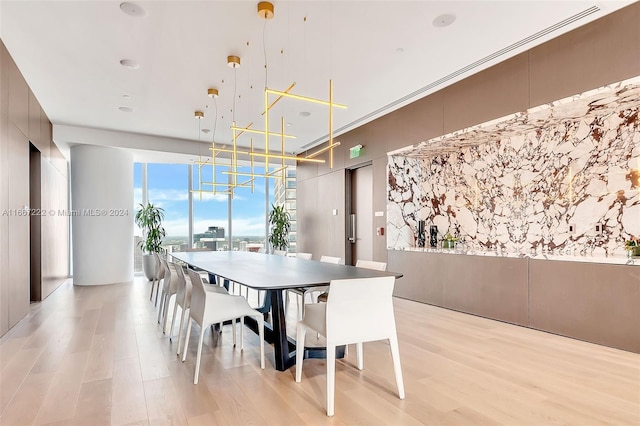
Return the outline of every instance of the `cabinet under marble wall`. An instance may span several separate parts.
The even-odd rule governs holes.
[[[394,249],[416,246],[418,220],[437,226],[441,236],[447,233],[458,234],[467,248],[504,250],[509,252],[562,251],[566,253],[624,254],[624,240],[631,235],[640,236],[640,78],[635,78],[505,117],[389,153],[387,195],[388,229],[387,246]]]

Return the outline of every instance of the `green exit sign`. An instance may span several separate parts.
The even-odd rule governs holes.
[[[361,152],[361,149],[364,147],[361,145],[357,145],[349,149],[350,153],[350,159],[356,158],[360,156]]]

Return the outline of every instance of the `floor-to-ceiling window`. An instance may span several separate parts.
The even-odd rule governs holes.
[[[221,185],[228,181],[227,175],[222,174],[222,168],[216,168],[216,176],[213,176],[213,167],[209,165],[193,165],[193,182],[192,187],[195,191],[193,193],[193,248],[217,250],[228,250],[227,240],[228,234],[228,195],[223,192],[225,188]]]
[[[134,163],[134,168],[133,172],[134,180],[133,184],[134,186],[134,192],[133,207],[131,211],[135,213],[139,209],[141,204],[143,204],[143,163]],[[142,251],[140,243],[142,239],[142,232],[138,227],[134,227],[134,273],[141,272],[142,270]]]
[[[163,245],[170,251],[187,250],[189,238],[189,197],[188,164],[163,164],[149,163],[147,169],[148,201],[152,204],[163,208],[165,217],[163,224],[166,234]]]
[[[246,176],[237,176],[237,183],[249,182],[245,185],[235,187],[230,209],[229,196],[225,191],[230,178],[226,168],[218,167],[214,178],[211,165],[184,164],[134,163],[134,213],[139,208],[139,204],[147,201],[164,209],[165,215],[164,227],[166,231],[164,246],[169,251],[192,249],[227,250],[257,250],[264,246],[267,233],[266,216],[267,209],[276,201],[274,197],[277,179],[258,177],[253,180]],[[141,251],[136,249],[136,272],[141,270]],[[254,174],[264,174],[264,168],[254,167]],[[142,238],[140,230],[136,229],[136,243]],[[192,218],[189,211],[190,193],[192,202]],[[229,233],[233,236],[229,245]],[[191,179],[189,183],[189,172],[191,167]],[[213,193],[213,188],[217,188],[217,193]],[[292,212],[295,218],[295,206]]]

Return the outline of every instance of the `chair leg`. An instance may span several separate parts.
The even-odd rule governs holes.
[[[164,297],[165,297],[164,290],[160,298],[160,304],[158,307],[158,315],[157,322],[160,323],[162,312]]]
[[[177,308],[178,306],[177,299],[174,304],[174,306],[172,318],[169,331],[169,338],[170,342],[172,341],[172,337],[173,333],[175,319],[177,314]]]
[[[357,367],[359,370],[363,370],[363,344],[364,343],[360,342],[356,344],[357,363]]]
[[[165,305],[163,323],[163,329],[162,327],[163,333],[165,333],[168,317],[167,312],[169,308],[170,301],[172,296],[169,294],[167,294],[165,301]]]
[[[155,278],[150,282],[152,283],[151,286],[150,297],[150,301],[152,300],[153,292],[155,284]]]
[[[186,355],[190,338],[192,322],[191,318],[188,319],[188,323],[185,340],[185,345],[183,350],[182,361],[183,363],[186,359]]]
[[[155,304],[155,306],[158,306],[158,297],[161,289],[160,286],[160,280],[158,280],[158,285],[156,293]]]
[[[204,334],[206,327],[201,327],[200,337],[199,340],[197,354],[195,371],[194,380],[194,384],[197,384],[198,382],[199,375],[199,371],[201,359],[202,348],[203,344]]]
[[[182,333],[185,316],[188,310],[188,308],[182,310],[181,318],[179,327],[178,336],[178,340],[177,351],[176,353],[179,357],[180,353],[182,336]]]
[[[335,369],[336,349],[335,345],[327,345],[326,350],[327,383],[326,384],[327,388],[326,392],[327,396],[327,416],[334,416],[335,388]]]
[[[244,341],[244,316],[242,317],[240,317],[240,350],[243,351],[244,347],[243,345]]]
[[[304,349],[305,339],[307,328],[304,324],[299,322],[296,329],[296,382],[301,382],[302,375],[302,371],[304,355]]]
[[[258,323],[259,331],[260,347],[261,369],[265,369],[265,364],[264,343],[264,320],[262,314],[259,315],[255,317]]]
[[[236,319],[232,319],[231,322],[232,328],[232,332],[233,336],[232,338],[233,346],[235,349],[237,342],[236,337]]]
[[[405,399],[405,393],[400,359],[398,342],[397,335],[395,335],[389,338],[390,347],[394,368],[395,377],[398,389],[399,399]]]

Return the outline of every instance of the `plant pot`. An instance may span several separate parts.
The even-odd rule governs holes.
[[[451,249],[455,248],[455,241],[443,240],[442,243],[442,248],[445,249]]]
[[[636,247],[627,248],[628,253],[629,257],[635,257],[640,256],[640,246],[634,246]]]
[[[150,281],[152,281],[155,275],[155,267],[156,263],[154,254],[143,254],[142,264],[145,277]]]

